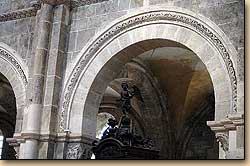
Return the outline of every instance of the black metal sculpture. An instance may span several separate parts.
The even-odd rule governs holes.
[[[135,86],[132,87],[133,90],[129,90],[128,83],[122,83],[121,85],[122,89],[121,94],[121,98],[117,101],[121,101],[121,107],[123,114],[119,122],[114,119],[109,119],[108,122],[109,127],[105,130],[101,139],[99,142],[93,142],[93,151],[97,159],[154,159],[158,158],[158,151],[153,149],[153,145],[152,140],[144,138],[141,136],[133,133],[131,120],[129,116],[129,110],[130,112],[132,107],[131,104],[131,100],[135,95],[139,100],[143,102],[139,89]]]

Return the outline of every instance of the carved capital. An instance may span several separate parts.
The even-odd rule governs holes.
[[[219,141],[221,144],[222,149],[226,152],[229,150],[229,139],[227,134],[223,133],[216,133],[216,138],[218,143]]]
[[[91,155],[91,148],[88,147],[82,144],[78,144],[80,143],[77,144],[73,144],[68,146],[68,147],[66,155],[66,159],[90,159]]]

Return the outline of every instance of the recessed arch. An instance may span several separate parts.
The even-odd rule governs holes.
[[[113,24],[95,36],[79,54],[79,58],[66,83],[62,101],[62,110],[60,120],[60,128],[62,132],[65,129],[69,130],[70,112],[73,106],[74,98],[77,94],[82,81],[84,82],[84,86],[81,91],[84,91],[83,103],[85,102],[91,86],[96,75],[107,61],[113,56],[125,48],[138,42],[153,39],[160,39],[174,41],[179,43],[185,46],[191,50],[200,58],[207,68],[214,84],[216,115],[217,120],[223,118],[227,113],[237,111],[236,103],[237,95],[237,83],[235,67],[235,59],[237,54],[235,49],[230,43],[226,36],[214,23],[207,19],[190,11],[178,8],[172,8],[165,7],[163,8],[151,8],[143,9],[143,12],[139,11],[130,14],[119,19],[112,23]],[[84,81],[83,77],[88,78],[88,82]],[[207,54],[203,55],[205,51]]]
[[[17,113],[16,117],[18,117],[16,120],[16,125],[15,132],[21,132],[22,121],[23,111],[25,106],[26,98],[26,89],[28,81],[28,68],[21,58],[17,53],[15,53],[17,52],[7,45],[1,42],[0,43],[0,73],[7,79],[13,90],[16,102],[16,109]]]

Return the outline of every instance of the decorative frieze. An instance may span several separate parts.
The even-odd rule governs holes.
[[[66,155],[66,159],[90,159],[91,155],[91,150],[90,146],[89,148],[82,144],[78,143],[77,144],[73,144],[68,146],[67,152]]]
[[[38,0],[31,3],[31,7],[26,8],[18,10],[11,11],[4,13],[0,14],[0,22],[1,22],[20,19],[28,17],[36,16],[37,11],[41,8],[41,4],[44,3],[49,4],[55,6],[63,4],[70,6],[71,9],[74,8],[86,5],[90,5],[95,3],[99,3],[108,0]]]
[[[105,1],[109,1],[107,0],[72,0],[71,3],[71,8],[73,8],[81,6],[88,5],[96,3],[104,2]]]
[[[0,22],[2,22],[12,20],[20,19],[28,17],[36,16],[37,10],[39,10],[41,6],[40,3],[36,2],[31,5],[31,7],[23,9],[12,11],[1,14],[0,15]]]
[[[216,133],[216,138],[218,142],[220,142],[222,148],[226,153],[229,149],[229,139],[227,134],[223,133]]]
[[[147,24],[147,25],[155,23],[156,21],[161,22],[166,21],[170,24],[179,24],[192,30],[201,35],[212,43],[217,49],[221,54],[228,72],[230,78],[232,90],[232,111],[233,113],[237,112],[237,84],[236,73],[231,59],[228,51],[225,46],[221,40],[206,23],[192,16],[186,14],[173,11],[165,10],[156,10],[158,11],[153,11],[141,13],[123,20],[115,24],[105,31],[92,42],[84,52],[82,56],[74,68],[67,82],[65,87],[65,91],[63,95],[63,99],[61,112],[60,117],[60,130],[64,132],[64,129],[68,127],[65,122],[65,120],[68,115],[70,108],[70,104],[73,99],[74,93],[78,83],[81,76],[85,70],[87,65],[90,61],[96,55],[100,48],[104,46],[113,39],[117,37],[125,32],[138,26],[142,26],[143,24]]]
[[[16,58],[9,53],[9,52],[4,49],[0,47],[0,58],[3,58],[4,59],[13,66],[14,66],[14,68],[19,75],[23,82],[26,87],[27,84],[28,83],[27,78],[23,69],[21,66],[21,65]]]

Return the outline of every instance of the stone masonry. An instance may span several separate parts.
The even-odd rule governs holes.
[[[16,102],[15,111],[10,111],[2,104],[4,97],[0,98],[0,131],[5,131],[4,127],[12,124],[16,129],[4,135],[9,146],[14,147],[18,159],[89,159],[91,155],[91,144],[95,139],[97,115],[107,86],[113,86],[109,83],[118,79],[124,66],[128,66],[139,55],[147,51],[160,47],[164,47],[170,43],[161,40],[169,40],[178,43],[176,47],[186,47],[195,53],[205,65],[213,83],[215,99],[213,119],[204,118],[197,124],[201,124],[199,130],[190,134],[191,143],[187,145],[187,151],[178,153],[186,154],[189,159],[200,159],[217,157],[212,153],[219,153],[218,159],[244,159],[244,153],[244,66],[244,0],[238,0],[82,0],[1,0],[0,5],[0,75],[1,95],[8,94],[11,102]],[[155,139],[167,139],[164,146],[168,148],[167,144],[172,141],[170,135],[175,131],[163,126],[160,119],[166,124],[170,123],[171,117],[164,118],[160,116],[169,116],[167,107],[156,104],[168,100],[159,95],[156,103],[157,94],[162,94],[161,88],[150,90],[150,86],[158,87],[158,83],[146,69],[137,64],[137,73],[124,72],[122,78],[127,74],[126,79],[133,80],[143,78],[138,81],[145,98],[152,103],[140,108],[147,108],[152,115],[143,114],[144,122],[154,118],[157,122],[153,125],[145,124]],[[217,146],[216,141],[202,148],[202,133],[218,141],[220,146]],[[7,122],[1,115],[9,112],[14,122]],[[172,154],[163,159],[183,159]],[[8,84],[8,90],[4,91],[4,87],[3,84]],[[152,43],[143,42],[148,40],[156,40]],[[200,149],[203,153],[200,158],[198,154]],[[144,72],[143,77],[135,74]],[[158,125],[162,125],[160,129],[154,130]],[[154,100],[150,100],[150,94],[154,96]],[[162,135],[156,133],[167,131]],[[151,80],[145,76],[150,75]]]

